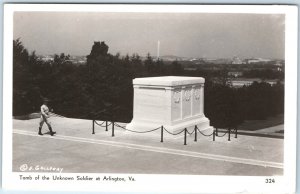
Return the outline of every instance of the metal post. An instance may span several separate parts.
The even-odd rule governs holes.
[[[106,120],[106,130],[104,131],[108,131],[108,122]]]
[[[213,130],[213,141],[215,141],[215,138],[216,132],[217,131]]]
[[[235,130],[235,138],[237,138],[237,127]]]
[[[92,134],[95,134],[95,120],[92,120]]]
[[[194,130],[195,134],[195,138],[194,141],[197,142],[197,126],[196,124]]]
[[[163,142],[163,126],[161,126],[161,142]]]
[[[232,129],[228,128],[228,141],[230,141],[230,134],[231,130]]]
[[[186,142],[187,129],[185,127],[184,132],[184,145],[187,145]]]
[[[112,137],[114,137],[114,122],[112,120]]]

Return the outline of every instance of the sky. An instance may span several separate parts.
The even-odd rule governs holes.
[[[122,55],[137,53],[142,56],[146,56],[148,52],[153,56],[157,55],[158,40],[160,43],[160,56],[167,55],[172,55],[180,57],[199,58],[231,58],[235,57],[246,58],[256,57],[256,58],[279,59],[284,59],[285,32],[284,15],[276,14],[243,14],[189,13],[107,13],[85,12],[14,12],[14,39],[20,38],[24,45],[30,52],[35,50],[38,55],[50,55],[63,53],[73,55],[89,55],[94,41],[104,41],[109,47],[109,53],[114,54],[118,52]]]

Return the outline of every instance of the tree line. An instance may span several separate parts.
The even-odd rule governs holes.
[[[283,113],[284,109],[284,85],[280,83],[273,85],[263,82],[259,83],[255,82],[251,85],[240,88],[232,88],[226,73],[218,73],[216,78],[205,72],[193,72],[185,71],[179,61],[175,61],[170,64],[165,64],[163,60],[153,58],[149,53],[144,61],[138,54],[128,55],[121,57],[120,54],[113,55],[109,53],[109,47],[103,42],[94,42],[89,55],[87,55],[87,61],[86,65],[75,65],[70,62],[70,56],[65,54],[55,55],[53,61],[42,61],[36,56],[35,52],[29,53],[20,40],[20,39],[13,40],[13,115],[23,115],[34,112],[38,112],[44,97],[51,99],[50,104],[56,113],[69,117],[88,119],[111,120],[126,122],[130,122],[132,118],[133,104],[133,94],[132,79],[139,77],[162,76],[174,75],[179,76],[201,76],[206,79],[205,90],[205,114],[211,120],[211,124],[216,127],[236,127],[245,120],[252,119],[264,119],[268,117]]]

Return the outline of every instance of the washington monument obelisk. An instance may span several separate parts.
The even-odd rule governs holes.
[[[158,39],[157,46],[157,60],[159,60],[160,48],[160,41]]]

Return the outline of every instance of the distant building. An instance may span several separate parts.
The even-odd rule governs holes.
[[[172,55],[163,55],[165,56],[160,56],[159,58],[164,61],[181,61],[188,60],[186,58],[182,57],[180,57]]]
[[[248,59],[246,60],[248,64],[257,63],[265,62],[269,62],[272,60],[268,59],[256,58],[251,58],[253,59]]]
[[[230,71],[229,73],[228,71],[228,76],[233,77],[237,78],[235,77],[241,77],[243,74],[243,72],[237,71]]]
[[[39,58],[41,59],[41,60],[45,62],[49,61],[53,62],[54,60],[55,59],[51,56],[43,56]]]
[[[78,62],[79,64],[83,64],[86,63],[86,60],[79,60]]]
[[[223,58],[216,59],[212,59],[204,58],[206,59],[202,59],[208,64],[231,64],[232,63],[231,59]]]
[[[276,61],[274,65],[280,67],[284,66],[283,65],[280,61]]]
[[[245,78],[241,78],[243,79],[235,79],[231,80],[232,87],[239,88],[239,87],[248,86],[252,84],[254,83],[252,82],[256,82],[261,83],[263,80],[256,78],[249,79]],[[278,81],[279,80],[265,80],[263,81],[271,85],[275,85]],[[282,81],[281,83],[283,83]]]
[[[235,56],[232,60],[232,64],[244,64],[244,63],[240,58],[236,57]]]

